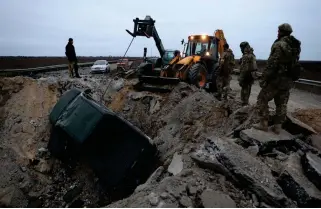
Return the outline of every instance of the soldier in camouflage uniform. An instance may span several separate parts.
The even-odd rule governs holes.
[[[218,96],[217,94],[218,99],[221,99],[222,95],[225,100],[228,98],[227,97],[228,91],[230,87],[231,74],[234,68],[235,64],[234,55],[232,50],[230,49],[228,44],[226,43],[224,46],[224,52],[220,60],[220,67],[219,72],[216,83],[217,81]]]
[[[260,82],[261,90],[258,96],[257,101],[257,105],[259,112],[260,119],[260,123],[253,126],[255,128],[260,130],[267,131],[268,129],[268,119],[269,113],[268,106],[268,102],[274,99],[276,107],[276,114],[274,120],[274,125],[272,129],[275,133],[279,134],[282,127],[282,123],[286,120],[287,107],[288,99],[289,101],[290,90],[293,84],[292,76],[289,72],[293,69],[289,64],[294,56],[300,57],[299,56],[301,50],[300,46],[301,42],[292,36],[291,37],[292,28],[289,24],[285,23],[278,26],[278,39],[274,42],[272,46],[270,55],[268,59],[266,68],[263,73],[262,78]],[[295,56],[293,46],[296,43],[299,47]]]
[[[242,58],[240,60],[240,69],[239,84],[242,88],[241,93],[242,106],[248,105],[251,91],[251,88],[253,84],[254,80],[252,73],[257,70],[256,62],[256,58],[254,54],[253,55],[253,50],[248,43],[249,42],[242,42],[240,45],[241,50],[243,54]]]

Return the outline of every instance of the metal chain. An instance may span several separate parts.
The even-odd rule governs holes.
[[[135,37],[133,37],[129,45],[128,46],[128,47],[123,56],[120,60],[120,62],[122,62],[126,55]],[[113,80],[114,79],[110,80],[110,81],[107,86],[103,94],[100,99],[100,101],[101,103],[110,85]]]

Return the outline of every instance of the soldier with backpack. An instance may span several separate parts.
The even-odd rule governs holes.
[[[233,51],[230,49],[228,44],[227,43],[222,47],[224,47],[224,51],[223,55],[220,59],[220,63],[219,74],[216,81],[217,85],[218,92],[217,97],[220,101],[221,99],[222,95],[225,101],[227,98],[228,91],[230,87],[231,74],[235,65],[235,61]]]
[[[301,68],[299,63],[298,63],[301,50],[301,42],[291,35],[292,31],[292,28],[289,24],[285,23],[278,26],[278,39],[273,43],[266,67],[262,75],[262,78],[260,82],[261,90],[257,99],[257,107],[259,111],[260,120],[259,124],[255,124],[253,127],[260,130],[267,131],[268,129],[268,119],[269,113],[268,106],[268,102],[274,99],[276,107],[276,113],[274,119],[274,125],[272,129],[275,133],[279,134],[282,127],[282,125],[286,118],[287,106],[290,94],[290,90],[294,81],[299,79],[300,72]]]
[[[251,47],[248,42],[242,42],[240,45],[241,50],[243,54],[242,58],[240,60],[240,75],[238,80],[241,87],[241,96],[242,106],[248,105],[249,103],[249,99],[251,92],[251,88],[254,82],[254,78],[252,74],[257,70],[256,59],[256,57],[253,52],[254,51]]]

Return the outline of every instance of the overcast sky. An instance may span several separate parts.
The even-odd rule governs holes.
[[[69,37],[73,37],[77,55],[82,56],[98,56],[123,55],[132,38],[124,29],[133,30],[133,19],[137,17],[142,18],[149,14],[156,22],[156,27],[165,47],[166,48],[182,50],[181,39],[193,33],[203,33],[212,34],[217,29],[223,29],[227,40],[238,59],[241,55],[239,45],[241,41],[247,41],[251,44],[258,59],[266,59],[269,55],[271,46],[277,35],[277,26],[282,23],[287,22],[291,24],[294,30],[293,34],[302,42],[301,60],[321,60],[321,14],[320,10],[321,4],[320,0],[195,0],[153,0],[38,0],[0,0],[0,55],[20,56],[64,56],[65,46]],[[136,37],[128,53],[129,56],[142,56],[144,47],[148,47],[148,54],[159,55],[153,39],[148,39],[144,37]]]

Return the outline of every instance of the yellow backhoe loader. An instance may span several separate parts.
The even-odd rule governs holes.
[[[188,36],[188,41],[186,44],[182,39],[182,43],[184,46],[183,55],[172,62],[162,67],[159,76],[153,76],[141,74],[139,76],[140,82],[135,86],[137,90],[142,90],[166,92],[171,91],[170,86],[177,84],[182,81],[192,84],[200,88],[204,88],[212,92],[216,92],[216,79],[219,68],[219,59],[223,53],[223,46],[226,42],[223,31],[219,29],[215,31],[213,35],[201,34],[197,34]],[[143,34],[148,34],[148,36],[154,36],[150,31],[154,26],[155,21],[150,22],[146,21],[140,24],[135,24],[135,28],[137,27],[139,32]],[[155,34],[158,38],[158,34]],[[170,85],[167,88],[166,85]]]

